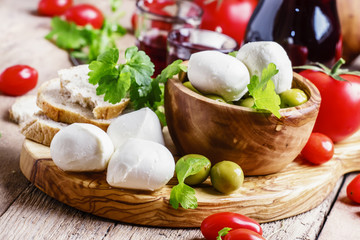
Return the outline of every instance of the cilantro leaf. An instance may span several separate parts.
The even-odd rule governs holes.
[[[180,204],[185,209],[189,208],[193,209],[197,207],[197,200],[195,194],[195,190],[184,183],[184,181],[188,176],[193,175],[199,172],[209,162],[203,158],[190,157],[186,159],[186,162],[182,157],[176,164],[175,169],[177,177],[179,184],[173,187],[170,194],[170,203],[176,210]]]
[[[254,107],[257,109],[267,110],[274,114],[276,117],[280,118],[281,116],[279,112],[280,108],[280,97],[276,94],[275,90],[275,86],[271,78],[278,73],[275,64],[271,63],[262,72],[261,79],[255,75],[252,76],[250,82],[247,87],[248,87],[249,93],[254,99]]]

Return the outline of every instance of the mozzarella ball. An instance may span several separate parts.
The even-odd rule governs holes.
[[[95,125],[83,123],[74,123],[60,130],[54,137],[51,143],[50,148],[51,155],[54,162],[59,168],[65,171],[74,171],[78,172],[89,171],[102,171],[106,169],[109,160],[114,151],[114,147],[111,140],[105,132]]]
[[[120,146],[124,143],[130,138],[138,138],[153,141],[164,145],[164,139],[162,133],[161,124],[156,114],[150,109],[146,107],[139,110],[124,114],[118,117],[112,121],[107,130],[107,132],[113,143],[116,148]]]
[[[213,50],[203,51],[192,54],[188,63],[188,72],[187,72],[189,80],[194,87],[204,94],[213,94],[221,96],[226,101],[237,101],[248,91],[247,86],[250,81],[250,77],[249,72],[244,64],[237,59],[229,55]]]
[[[246,66],[250,72],[250,76],[256,75],[261,78],[263,68],[267,68],[268,64],[274,63],[279,71],[272,79],[275,85],[275,90],[277,94],[279,94],[291,88],[293,78],[293,74],[292,65],[290,60],[286,52],[281,45],[275,42],[269,41],[260,41],[258,42],[251,42],[244,45],[240,48],[237,54],[236,58],[243,62]]]
[[[156,190],[162,187],[173,177],[175,168],[175,162],[173,156],[167,148],[158,143],[142,139],[130,138],[114,152],[109,163],[107,173],[107,181],[109,185],[121,188],[145,190]]]

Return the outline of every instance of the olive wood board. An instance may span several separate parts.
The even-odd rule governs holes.
[[[209,178],[202,184],[195,188],[199,206],[195,209],[184,209],[180,207],[176,211],[169,203],[170,189],[178,182],[174,177],[169,183],[161,189],[154,192],[113,188],[106,183],[106,172],[92,173],[74,173],[61,171],[51,159],[49,147],[28,140],[24,140],[20,158],[20,166],[21,170],[28,180],[45,193],[63,203],[85,212],[126,223],[150,226],[165,227],[199,227],[203,219],[213,213],[227,211],[243,214],[256,220],[260,223],[283,219],[305,212],[319,205],[327,196],[331,192],[339,178],[346,173],[360,170],[360,131],[345,141],[336,144],[334,157],[328,162],[319,166],[308,164],[299,156],[279,173],[264,176],[246,177],[243,186],[236,192],[230,195],[221,194],[212,187]]]

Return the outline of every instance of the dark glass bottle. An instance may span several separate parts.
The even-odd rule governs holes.
[[[260,0],[248,24],[244,42],[261,41],[275,41],[282,45],[287,52],[294,66],[303,65],[309,62],[319,62],[329,66],[334,64],[341,56],[342,46],[342,41],[340,25],[336,5],[336,0]]]

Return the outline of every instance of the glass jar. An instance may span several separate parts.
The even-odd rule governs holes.
[[[303,65],[310,62],[319,62],[329,66],[333,65],[341,56],[342,46],[342,39],[340,26],[336,4],[336,0],[260,0],[259,3],[252,16],[247,27],[245,38],[245,42],[260,41],[274,41],[282,45],[287,52],[294,66]]]
[[[140,50],[143,50],[151,59],[155,66],[155,76],[161,72],[166,66],[167,40],[168,33],[172,30],[185,27],[192,28],[198,28],[200,24],[203,11],[198,5],[190,1],[182,0],[137,0],[136,5],[136,19],[135,30],[136,44]]]

